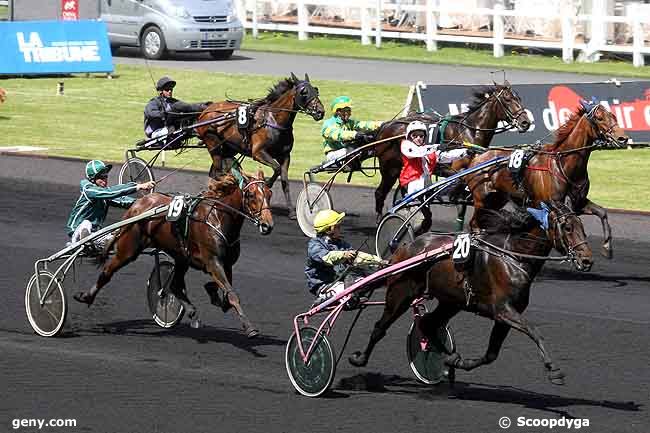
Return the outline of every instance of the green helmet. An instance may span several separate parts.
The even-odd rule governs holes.
[[[106,164],[99,160],[92,160],[87,163],[85,171],[86,173],[86,177],[91,181],[95,179],[98,175],[103,174],[107,174],[111,170],[112,166],[111,164]]]
[[[352,108],[352,101],[350,97],[346,96],[338,96],[332,101],[331,106],[331,110],[332,114],[335,114],[338,109],[347,108]]]

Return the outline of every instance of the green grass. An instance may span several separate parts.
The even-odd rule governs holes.
[[[359,38],[323,35],[311,35],[307,41],[299,41],[295,33],[260,32],[258,39],[253,38],[250,33],[246,34],[242,47],[247,50],[296,54],[332,56],[439,64],[489,67],[495,69],[510,68],[541,71],[550,71],[570,73],[607,75],[617,77],[643,77],[650,78],[650,67],[634,68],[630,61],[603,61],[594,64],[584,63],[565,64],[559,57],[551,55],[540,55],[518,54],[515,49],[500,59],[493,57],[491,45],[481,45],[481,49],[443,46],[438,51],[430,52],[426,50],[423,42],[394,42],[390,40],[382,40],[382,47],[378,49],[373,45],[361,45]],[[522,51],[521,47],[516,49]]]
[[[8,6],[0,6],[0,20],[6,20],[8,17]]]
[[[0,146],[30,145],[48,148],[47,154],[88,159],[99,158],[119,163],[124,162],[124,151],[143,137],[142,124],[144,105],[154,93],[149,72],[143,67],[117,65],[115,78],[111,80],[97,76],[85,77],[14,79],[0,81],[0,85],[8,91],[7,101],[0,108]],[[650,210],[650,190],[646,186],[648,178],[647,167],[650,160],[650,149],[605,151],[594,153],[590,161],[591,199],[604,206],[633,209]],[[154,78],[168,73],[179,82],[174,96],[187,101],[223,100],[225,94],[238,99],[264,96],[268,88],[283,77],[243,75],[188,71],[152,69]],[[331,99],[340,94],[350,94],[355,100],[355,117],[362,119],[390,119],[399,111],[404,103],[407,91],[406,87],[393,85],[367,85],[345,82],[323,81],[311,77],[320,90],[322,100],[326,107]],[[304,115],[299,115],[294,126],[296,141],[292,154],[291,177],[300,180],[304,171],[322,160],[320,129],[321,124]],[[174,167],[184,166],[207,172],[211,163],[206,151],[198,149],[176,156],[171,152],[167,152],[167,165]],[[376,185],[380,177],[370,178],[355,174],[353,181],[358,184]],[[58,81],[65,82],[65,96],[56,96],[56,90]],[[249,171],[258,167],[256,162],[247,162],[246,167]],[[346,176],[339,176],[338,180],[343,183]],[[141,156],[154,155],[143,152]]]

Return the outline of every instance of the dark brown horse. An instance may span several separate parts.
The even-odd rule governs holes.
[[[213,280],[205,286],[213,304],[221,307],[225,311],[232,306],[239,316],[246,334],[250,337],[259,334],[244,313],[238,296],[232,286],[232,268],[240,254],[240,230],[245,219],[251,220],[258,225],[261,234],[266,235],[273,230],[273,221],[269,205],[271,193],[260,170],[257,177],[249,178],[241,190],[233,176],[227,175],[217,181],[209,180],[209,190],[200,195],[198,204],[190,206],[191,212],[187,219],[189,228],[187,236],[183,236],[164,215],[140,221],[122,228],[112,243],[115,247],[115,253],[109,261],[105,262],[96,283],[89,291],[76,294],[75,299],[82,303],[92,304],[99,290],[108,283],[115,272],[137,258],[145,248],[156,248],[164,251],[174,259],[175,265],[171,291],[180,301],[193,321],[198,321],[198,314],[185,293],[184,275],[190,267],[209,273]],[[124,215],[123,219],[133,217],[151,209],[169,204],[173,198],[157,193],[152,193],[138,199]]]
[[[520,132],[526,132],[532,123],[519,97],[507,80],[504,84],[481,89],[474,92],[474,99],[467,112],[452,116],[448,120],[443,132],[444,142],[453,145],[462,145],[464,141],[483,147],[488,147],[495,133],[515,128]],[[401,138],[377,145],[375,153],[379,161],[381,181],[375,192],[377,219],[381,218],[386,197],[399,177],[402,167],[402,158],[400,150]],[[420,120],[427,124],[437,123],[441,120],[438,115],[426,114],[414,114],[385,123],[377,134],[377,140],[404,134],[407,126],[411,121]],[[499,127],[499,122],[506,122],[509,126],[503,128]],[[450,173],[442,173],[446,176]]]
[[[475,237],[472,259],[463,266],[454,264],[450,256],[432,264],[424,264],[389,279],[384,313],[376,323],[365,352],[356,352],[349,358],[352,364],[358,366],[366,365],[373,349],[395,320],[408,310],[414,300],[423,297],[437,298],[438,304],[434,311],[424,315],[419,322],[420,329],[437,350],[446,351],[436,337],[436,331],[461,311],[470,311],[494,321],[487,351],[483,357],[476,359],[464,359],[457,353],[448,353],[447,364],[455,368],[470,370],[495,361],[511,327],[526,334],[535,342],[541,353],[549,378],[553,383],[561,384],[564,375],[553,362],[539,332],[521,316],[529,302],[530,286],[544,264],[544,259],[553,248],[568,256],[578,270],[588,271],[592,264],[592,255],[580,220],[565,204],[549,202],[548,229],[541,229],[538,221],[525,212],[510,213],[479,209],[476,214],[487,229]],[[391,259],[391,263],[396,263],[425,252],[451,244],[454,238],[427,233],[419,237],[412,243],[397,250]],[[524,254],[540,258],[517,255]]]
[[[568,196],[571,200],[572,209],[579,214],[592,214],[598,216],[601,220],[604,238],[602,249],[604,256],[612,258],[611,228],[608,222],[606,210],[588,199],[589,183],[587,167],[591,151],[600,147],[621,147],[627,143],[628,138],[620,127],[615,116],[600,105],[585,104],[579,108],[567,122],[557,131],[555,142],[536,150],[524,169],[520,180],[515,182],[510,170],[504,166],[489,172],[467,176],[465,180],[472,191],[475,208],[500,209],[511,198],[521,201],[526,197],[535,207],[540,201],[550,200],[563,201]],[[498,156],[510,156],[512,151],[491,150],[475,157],[471,160],[459,161],[453,167],[457,169],[466,166],[470,167]],[[472,221],[472,227],[476,228],[476,224]]]
[[[268,184],[271,188],[279,175],[280,177],[290,218],[295,218],[294,204],[291,200],[288,179],[288,171],[290,163],[290,153],[294,144],[293,123],[297,113],[301,112],[312,116],[317,122],[323,118],[325,111],[318,95],[318,88],[311,85],[307,73],[304,80],[300,80],[292,73],[290,78],[282,80],[269,90],[269,94],[265,98],[251,103],[252,115],[250,125],[243,136],[236,120],[236,113],[241,103],[227,101],[212,103],[202,114],[197,121],[202,122],[230,114],[229,120],[197,128],[197,133],[206,145],[213,161],[209,177],[216,178],[223,173],[222,158],[231,158],[238,154],[248,156],[273,169],[273,174],[268,180]]]

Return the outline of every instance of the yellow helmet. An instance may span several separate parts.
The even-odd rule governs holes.
[[[340,213],[329,209],[325,209],[327,210],[322,210],[317,213],[314,219],[314,228],[317,233],[321,233],[329,228],[338,224],[342,220],[345,215],[344,211]]]

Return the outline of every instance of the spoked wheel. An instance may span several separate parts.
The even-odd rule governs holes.
[[[159,262],[160,279],[158,276],[158,270],[154,267],[147,283],[147,298],[150,311],[155,322],[162,328],[170,328],[178,324],[181,320],[184,314],[184,308],[180,301],[171,293],[170,288],[174,274],[174,263],[166,260]]]
[[[379,224],[376,235],[376,254],[384,259],[388,259],[396,249],[403,245],[407,245],[414,240],[415,236],[410,223],[404,224],[406,220],[404,217],[398,214],[389,214],[383,217]]]
[[[142,183],[155,180],[153,173],[147,163],[143,159],[136,157],[131,157],[121,167],[118,180],[120,184],[131,182]],[[149,191],[143,190],[131,194],[135,199],[145,195],[150,192],[153,192],[153,189]]]
[[[315,346],[307,364],[303,361],[298,344],[297,335],[293,334],[287,343],[285,355],[285,363],[288,375],[295,389],[301,394],[310,397],[318,397],[328,390],[334,379],[336,364],[334,352],[330,342],[324,333],[317,335],[317,330],[311,327],[305,327],[300,330],[300,337],[303,350],[307,351],[315,339]]]
[[[313,224],[315,216],[319,211],[324,210],[332,209],[332,201],[328,191],[325,191],[318,197],[321,192],[322,187],[314,183],[308,183],[305,189],[301,191],[297,199],[296,210],[298,223],[302,231],[306,236],[315,237],[316,235]],[[318,200],[314,201],[317,196]],[[312,206],[310,209],[310,202]]]
[[[63,328],[66,319],[67,311],[67,301],[63,287],[58,280],[54,280],[48,290],[48,286],[55,277],[50,272],[44,271],[40,271],[39,273],[32,276],[27,286],[25,296],[25,304],[27,316],[31,326],[36,333],[45,337],[50,337],[58,335]],[[39,279],[40,291],[37,285],[37,278]]]
[[[407,354],[411,370],[420,381],[426,384],[437,384],[449,376],[449,369],[444,362],[448,355],[440,350],[432,344],[428,344],[426,339],[422,334],[417,325],[417,321],[413,321],[410,327],[407,338]],[[437,330],[438,339],[444,344],[446,349],[452,354],[455,350],[455,345],[451,329],[448,327],[442,327]]]

